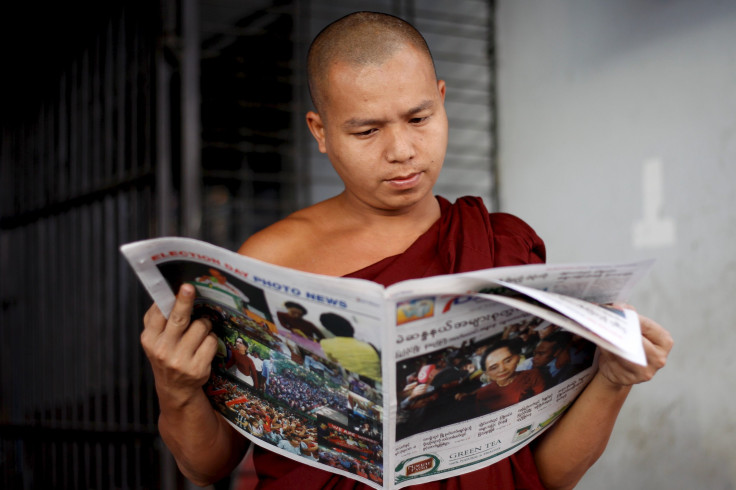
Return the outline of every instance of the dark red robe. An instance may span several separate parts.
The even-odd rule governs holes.
[[[346,276],[372,280],[386,286],[403,280],[496,267],[545,262],[545,250],[543,242],[527,224],[512,215],[500,213],[489,214],[481,199],[472,197],[460,198],[453,204],[438,196],[442,216],[402,254],[390,257]],[[260,480],[257,488],[272,490],[292,488],[303,490],[319,490],[323,489],[342,490],[354,489],[367,490],[371,488],[354,480],[293,461],[256,446],[254,450],[254,464]],[[491,466],[464,475],[410,487],[425,490],[475,490],[481,488],[506,489],[543,489],[530,448],[526,446],[513,455]]]
[[[541,373],[536,367],[532,369],[518,372],[515,376],[511,383],[505,386],[500,386],[495,383],[491,383],[479,389],[476,393],[475,398],[477,415],[487,414],[513,405],[542,392],[545,388],[545,383]]]

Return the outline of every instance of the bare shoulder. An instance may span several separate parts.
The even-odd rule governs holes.
[[[304,218],[297,215],[291,215],[286,218],[275,223],[249,237],[239,248],[238,253],[274,264],[283,265],[284,260],[293,253],[294,243],[298,241],[303,241],[303,237],[309,234],[310,222]]]
[[[416,240],[438,217],[431,213],[423,222],[415,216],[390,216],[351,212],[343,199],[337,196],[296,212],[253,235],[240,247],[239,253],[273,264],[308,272],[337,276],[341,276],[363,268],[385,258],[402,252]]]
[[[275,223],[249,237],[239,249],[238,253],[274,264],[295,268],[303,268],[296,266],[304,260],[305,250],[309,250],[317,244],[315,240],[321,235],[319,228],[320,224],[320,203],[298,211]]]

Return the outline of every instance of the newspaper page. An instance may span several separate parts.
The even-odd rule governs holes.
[[[651,262],[618,265],[562,266],[537,265],[494,269],[406,282],[388,288],[388,295],[395,300],[397,309],[394,346],[396,401],[388,410],[388,418],[396,421],[395,432],[388,434],[396,487],[449,477],[494,463],[512,454],[537,437],[558,418],[590,381],[596,369],[595,343],[639,364],[644,363],[638,316],[632,311],[594,305],[584,300],[608,303],[624,299],[634,285],[651,266]],[[556,291],[577,294],[578,298],[563,296]]]
[[[184,282],[194,284],[197,293],[193,316],[209,318],[218,337],[218,349],[212,365],[211,376],[204,388],[214,408],[243,435],[256,444],[291,459],[350,477],[377,488],[384,488],[384,413],[386,387],[383,382],[382,347],[386,344],[383,287],[369,281],[313,275],[267,264],[196,240],[165,237],[126,245],[120,248],[153,298],[167,317],[173,306],[176,292]]]
[[[595,343],[634,357],[636,349],[605,330],[638,331],[638,320],[601,323],[599,308],[553,294],[572,293],[584,301],[607,303],[621,299],[647,267],[646,263],[617,266],[519,266],[408,281],[386,288],[368,281],[309,274],[264,263],[199,241],[180,238],[161,238],[125,245],[121,250],[166,316],[182,283],[189,282],[197,289],[194,317],[207,316],[212,322],[220,343],[205,390],[214,408],[251,441],[286,457],[361,481],[375,488],[396,488],[468,472],[511,455],[539,435],[562,414],[595,373]]]

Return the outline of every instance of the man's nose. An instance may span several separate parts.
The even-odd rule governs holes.
[[[387,132],[388,139],[386,149],[386,158],[389,163],[403,163],[412,159],[415,155],[415,148],[410,130],[400,126],[390,128]]]

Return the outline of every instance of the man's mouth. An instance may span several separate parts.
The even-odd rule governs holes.
[[[394,186],[403,188],[407,187],[411,187],[417,184],[421,176],[421,172],[417,172],[406,175],[398,176],[387,180],[387,182]]]

